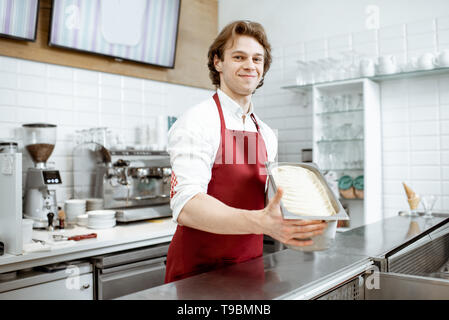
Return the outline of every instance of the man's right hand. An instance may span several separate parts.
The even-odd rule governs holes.
[[[261,220],[263,233],[266,234],[282,243],[294,246],[307,246],[313,244],[313,241],[309,239],[316,235],[322,234],[327,225],[327,223],[320,220],[290,220],[283,219],[280,207],[280,203],[283,193],[282,188],[278,188],[277,192],[274,197],[270,200],[268,204],[262,211],[263,216]]]

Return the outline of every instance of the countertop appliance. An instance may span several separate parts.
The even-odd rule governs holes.
[[[101,300],[113,299],[118,297],[164,284],[166,255],[168,251],[169,243],[163,243],[151,246],[93,257],[92,261],[94,268],[94,299]]]
[[[85,143],[77,146],[74,152],[75,198],[87,198],[91,197],[104,199],[104,209],[112,209],[116,211],[116,218],[118,222],[126,222],[165,217],[170,217],[172,213],[169,206],[170,197],[171,167],[168,153],[164,151],[132,150],[109,150],[100,144],[94,143]]]
[[[57,219],[57,208],[56,191],[53,187],[62,183],[59,171],[55,169],[48,168],[46,163],[54,149],[56,141],[56,125],[43,123],[23,124],[24,132],[24,143],[36,167],[28,168],[25,189],[25,200],[24,217],[34,221],[33,228],[41,228],[52,227],[55,223]]]
[[[1,252],[17,255],[22,254],[22,167],[22,154],[10,151],[3,148],[0,152],[0,202],[1,206],[0,217],[0,248]]]

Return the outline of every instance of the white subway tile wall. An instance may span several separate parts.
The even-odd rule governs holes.
[[[400,80],[381,81],[381,92],[382,138],[383,151],[382,160],[384,186],[383,195],[385,217],[396,216],[400,210],[407,210],[408,206],[402,184],[406,181],[418,194],[433,193],[439,196],[434,210],[449,212],[449,74],[444,74]],[[375,30],[345,35],[303,43],[279,43],[273,47],[273,66],[266,76],[264,86],[256,92],[254,99],[259,115],[273,128],[278,130],[279,143],[278,161],[301,161],[301,149],[312,147],[312,107],[310,91],[303,93],[282,89],[281,87],[295,84],[298,60],[309,61],[324,57],[341,58],[341,52],[352,48],[360,54],[373,58],[385,54],[394,54],[400,62],[407,62],[403,59],[418,57],[421,53],[449,49],[449,18],[445,17],[408,24],[406,29],[403,25],[381,28],[377,35]],[[433,32],[438,29],[438,40]]]
[[[155,125],[155,117],[159,115],[178,116],[189,107],[211,96],[212,90],[196,88],[93,71],[79,69],[0,56],[0,139],[11,139],[18,140],[22,149],[21,125],[25,123],[38,122],[50,122],[58,125],[55,150],[49,160],[60,170],[63,185],[56,188],[58,204],[62,205],[66,199],[73,198],[73,174],[72,153],[75,131],[92,127],[105,126],[123,135],[127,144],[134,144],[136,127],[140,125],[151,124]],[[23,186],[24,186],[27,168],[34,165],[28,155],[23,149]]]

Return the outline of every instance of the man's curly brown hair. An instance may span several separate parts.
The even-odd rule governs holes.
[[[213,83],[217,88],[220,87],[220,73],[215,69],[214,60],[215,54],[223,62],[225,47],[229,40],[234,40],[237,35],[244,35],[254,37],[264,48],[265,53],[264,56],[264,68],[262,78],[256,89],[262,86],[265,74],[269,69],[272,61],[271,50],[271,46],[268,40],[264,29],[260,23],[250,21],[241,20],[235,21],[225,26],[209,48],[208,55],[208,60],[209,76]]]

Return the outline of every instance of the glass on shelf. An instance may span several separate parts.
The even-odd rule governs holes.
[[[351,169],[356,170],[360,170],[364,165],[364,148],[363,141],[356,139],[349,139],[345,140],[338,140],[343,143],[318,143],[318,163],[321,168],[332,168],[330,170],[347,170]],[[331,141],[325,141],[328,142],[335,142],[336,140]],[[322,140],[317,142],[323,142]]]
[[[449,71],[449,65],[440,66],[439,65],[432,69],[428,70],[410,70],[406,69],[400,72],[393,73],[387,74],[377,74],[373,76],[364,76],[358,75],[357,77],[347,78],[347,74],[344,63],[340,60],[335,60],[339,62],[334,62],[334,67],[330,69],[332,74],[328,79],[332,79],[320,83],[320,84],[331,83],[336,83],[350,79],[361,79],[366,78],[375,81],[397,79],[403,79],[418,76],[430,75],[447,74]],[[314,82],[307,82],[306,84],[300,85],[286,86],[282,88],[286,89],[298,89],[302,87],[311,87]]]
[[[363,94],[357,94],[358,98],[352,93],[345,93],[341,94],[332,96],[324,94],[321,95],[316,98],[318,103],[320,107],[317,109],[321,111],[317,114],[324,113],[334,113],[347,112],[358,111],[363,110]]]
[[[302,61],[297,61],[298,67],[297,65],[296,81],[296,85],[300,86],[307,85],[308,83],[307,72],[308,72],[306,63]]]
[[[363,93],[358,93],[358,103],[356,107],[354,108],[361,110],[363,109],[364,104]]]

